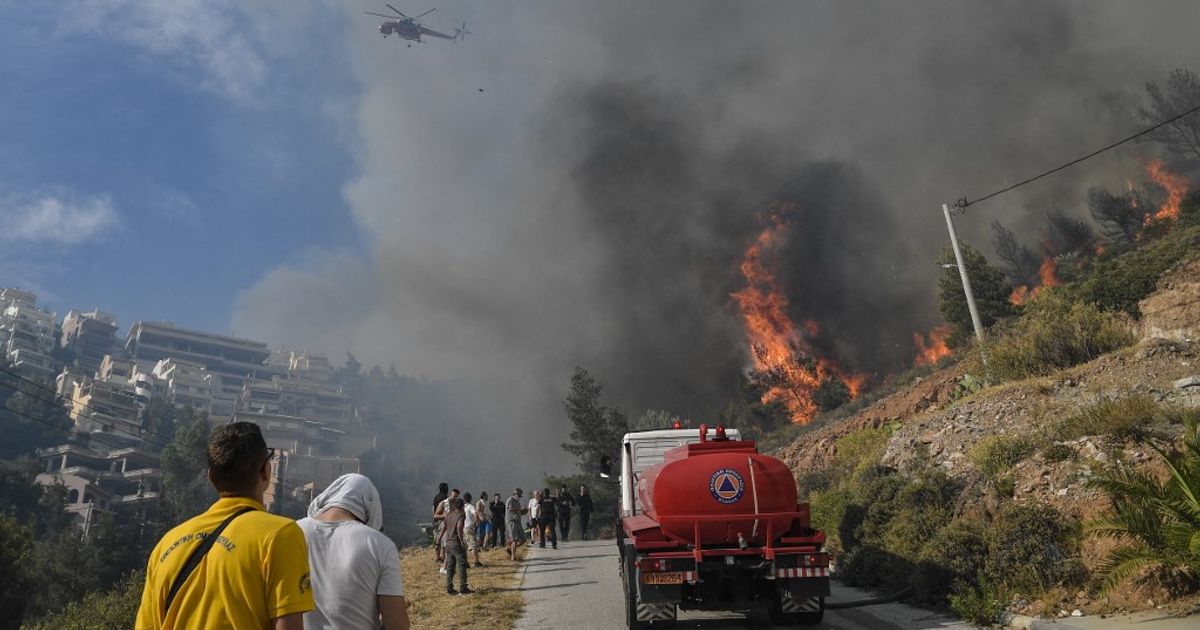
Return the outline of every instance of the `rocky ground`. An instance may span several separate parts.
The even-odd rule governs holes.
[[[1141,340],[1133,346],[1050,376],[1002,385],[963,397],[953,396],[962,370],[954,365],[917,380],[848,418],[803,435],[776,453],[800,476],[831,467],[839,438],[864,429],[885,426],[895,427],[880,463],[910,472],[932,464],[965,481],[980,500],[987,500],[986,483],[968,456],[972,447],[991,435],[1023,436],[1038,444],[1038,450],[1010,470],[1014,501],[1039,501],[1077,519],[1089,519],[1108,509],[1106,498],[1086,487],[1087,480],[1115,458],[1162,474],[1156,456],[1145,440],[1119,439],[1099,434],[1056,440],[1055,427],[1085,407],[1101,400],[1143,395],[1172,408],[1200,408],[1200,259],[1169,271],[1159,283],[1158,290],[1140,304],[1143,315],[1136,327]],[[1035,611],[1060,606],[1085,608],[1085,612],[1155,607],[1162,604],[1162,594],[1129,588],[1107,600],[1094,602],[1086,592],[1062,594],[1059,602],[1018,602],[1015,608]],[[1173,442],[1183,433],[1181,425],[1153,427],[1154,441]],[[1082,558],[1088,566],[1104,551],[1104,541],[1087,541]]]

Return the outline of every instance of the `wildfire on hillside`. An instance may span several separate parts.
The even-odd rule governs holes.
[[[944,358],[951,355],[952,351],[949,347],[947,341],[953,329],[950,324],[944,324],[934,328],[928,333],[928,342],[920,332],[914,332],[913,337],[916,354],[914,365],[918,367],[935,365]]]
[[[1053,287],[1059,284],[1057,276],[1057,265],[1053,257],[1045,256],[1039,268],[1038,277],[1038,284],[1033,286],[1023,285],[1016,287],[1009,296],[1009,303],[1016,305],[1022,305],[1037,296],[1043,287]]]
[[[831,358],[820,356],[811,343],[820,335],[820,326],[812,320],[802,321],[799,327],[794,324],[788,312],[788,301],[764,255],[779,245],[788,228],[786,221],[780,214],[773,214],[768,224],[745,252],[739,267],[747,286],[731,295],[738,309],[750,348],[753,377],[764,389],[761,399],[765,404],[780,403],[784,405],[792,422],[798,424],[808,424],[820,410],[815,398],[818,390],[829,381],[839,382],[845,386],[851,398],[858,396],[866,380],[865,375],[849,375]]]
[[[1150,179],[1165,190],[1167,194],[1167,198],[1154,213],[1146,215],[1145,224],[1149,225],[1153,222],[1174,221],[1178,218],[1180,211],[1180,206],[1189,188],[1189,182],[1186,177],[1167,171],[1161,161],[1155,160],[1147,164],[1146,169]]]

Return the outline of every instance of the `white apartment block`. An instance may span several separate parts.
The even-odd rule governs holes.
[[[62,333],[60,345],[73,353],[75,365],[81,369],[88,376],[99,370],[99,366],[104,357],[112,352],[116,346],[115,335],[117,328],[117,321],[114,316],[96,309],[90,312],[82,312],[72,309],[65,316],[62,323]]]
[[[0,357],[17,369],[25,372],[51,376],[58,372],[50,353],[54,350],[56,337],[56,315],[52,312],[37,308],[36,295],[30,292],[12,288],[2,288],[0,292]]]
[[[152,373],[163,389],[166,399],[178,407],[190,406],[198,412],[211,413],[213,403],[213,380],[206,367],[202,364],[175,359],[163,359],[156,362]]]

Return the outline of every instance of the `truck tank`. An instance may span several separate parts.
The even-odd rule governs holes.
[[[759,454],[754,441],[722,440],[718,439],[678,447],[667,452],[662,463],[645,470],[638,481],[638,492],[644,514],[658,523],[667,537],[694,544],[698,526],[701,545],[705,547],[746,544],[764,545],[769,531],[775,542],[795,526],[807,527],[809,523],[796,523],[797,493],[794,478],[786,465],[773,457]],[[773,513],[791,513],[786,515],[768,516]]]

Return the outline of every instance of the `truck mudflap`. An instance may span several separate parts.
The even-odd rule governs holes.
[[[677,609],[674,603],[668,604],[657,604],[640,602],[637,604],[636,621],[645,623],[666,622],[672,622],[676,620],[677,614]]]
[[[785,588],[785,592],[781,593],[780,601],[782,612],[789,615],[800,613],[816,613],[822,611],[822,603],[820,597],[812,597],[796,596],[788,593]]]

